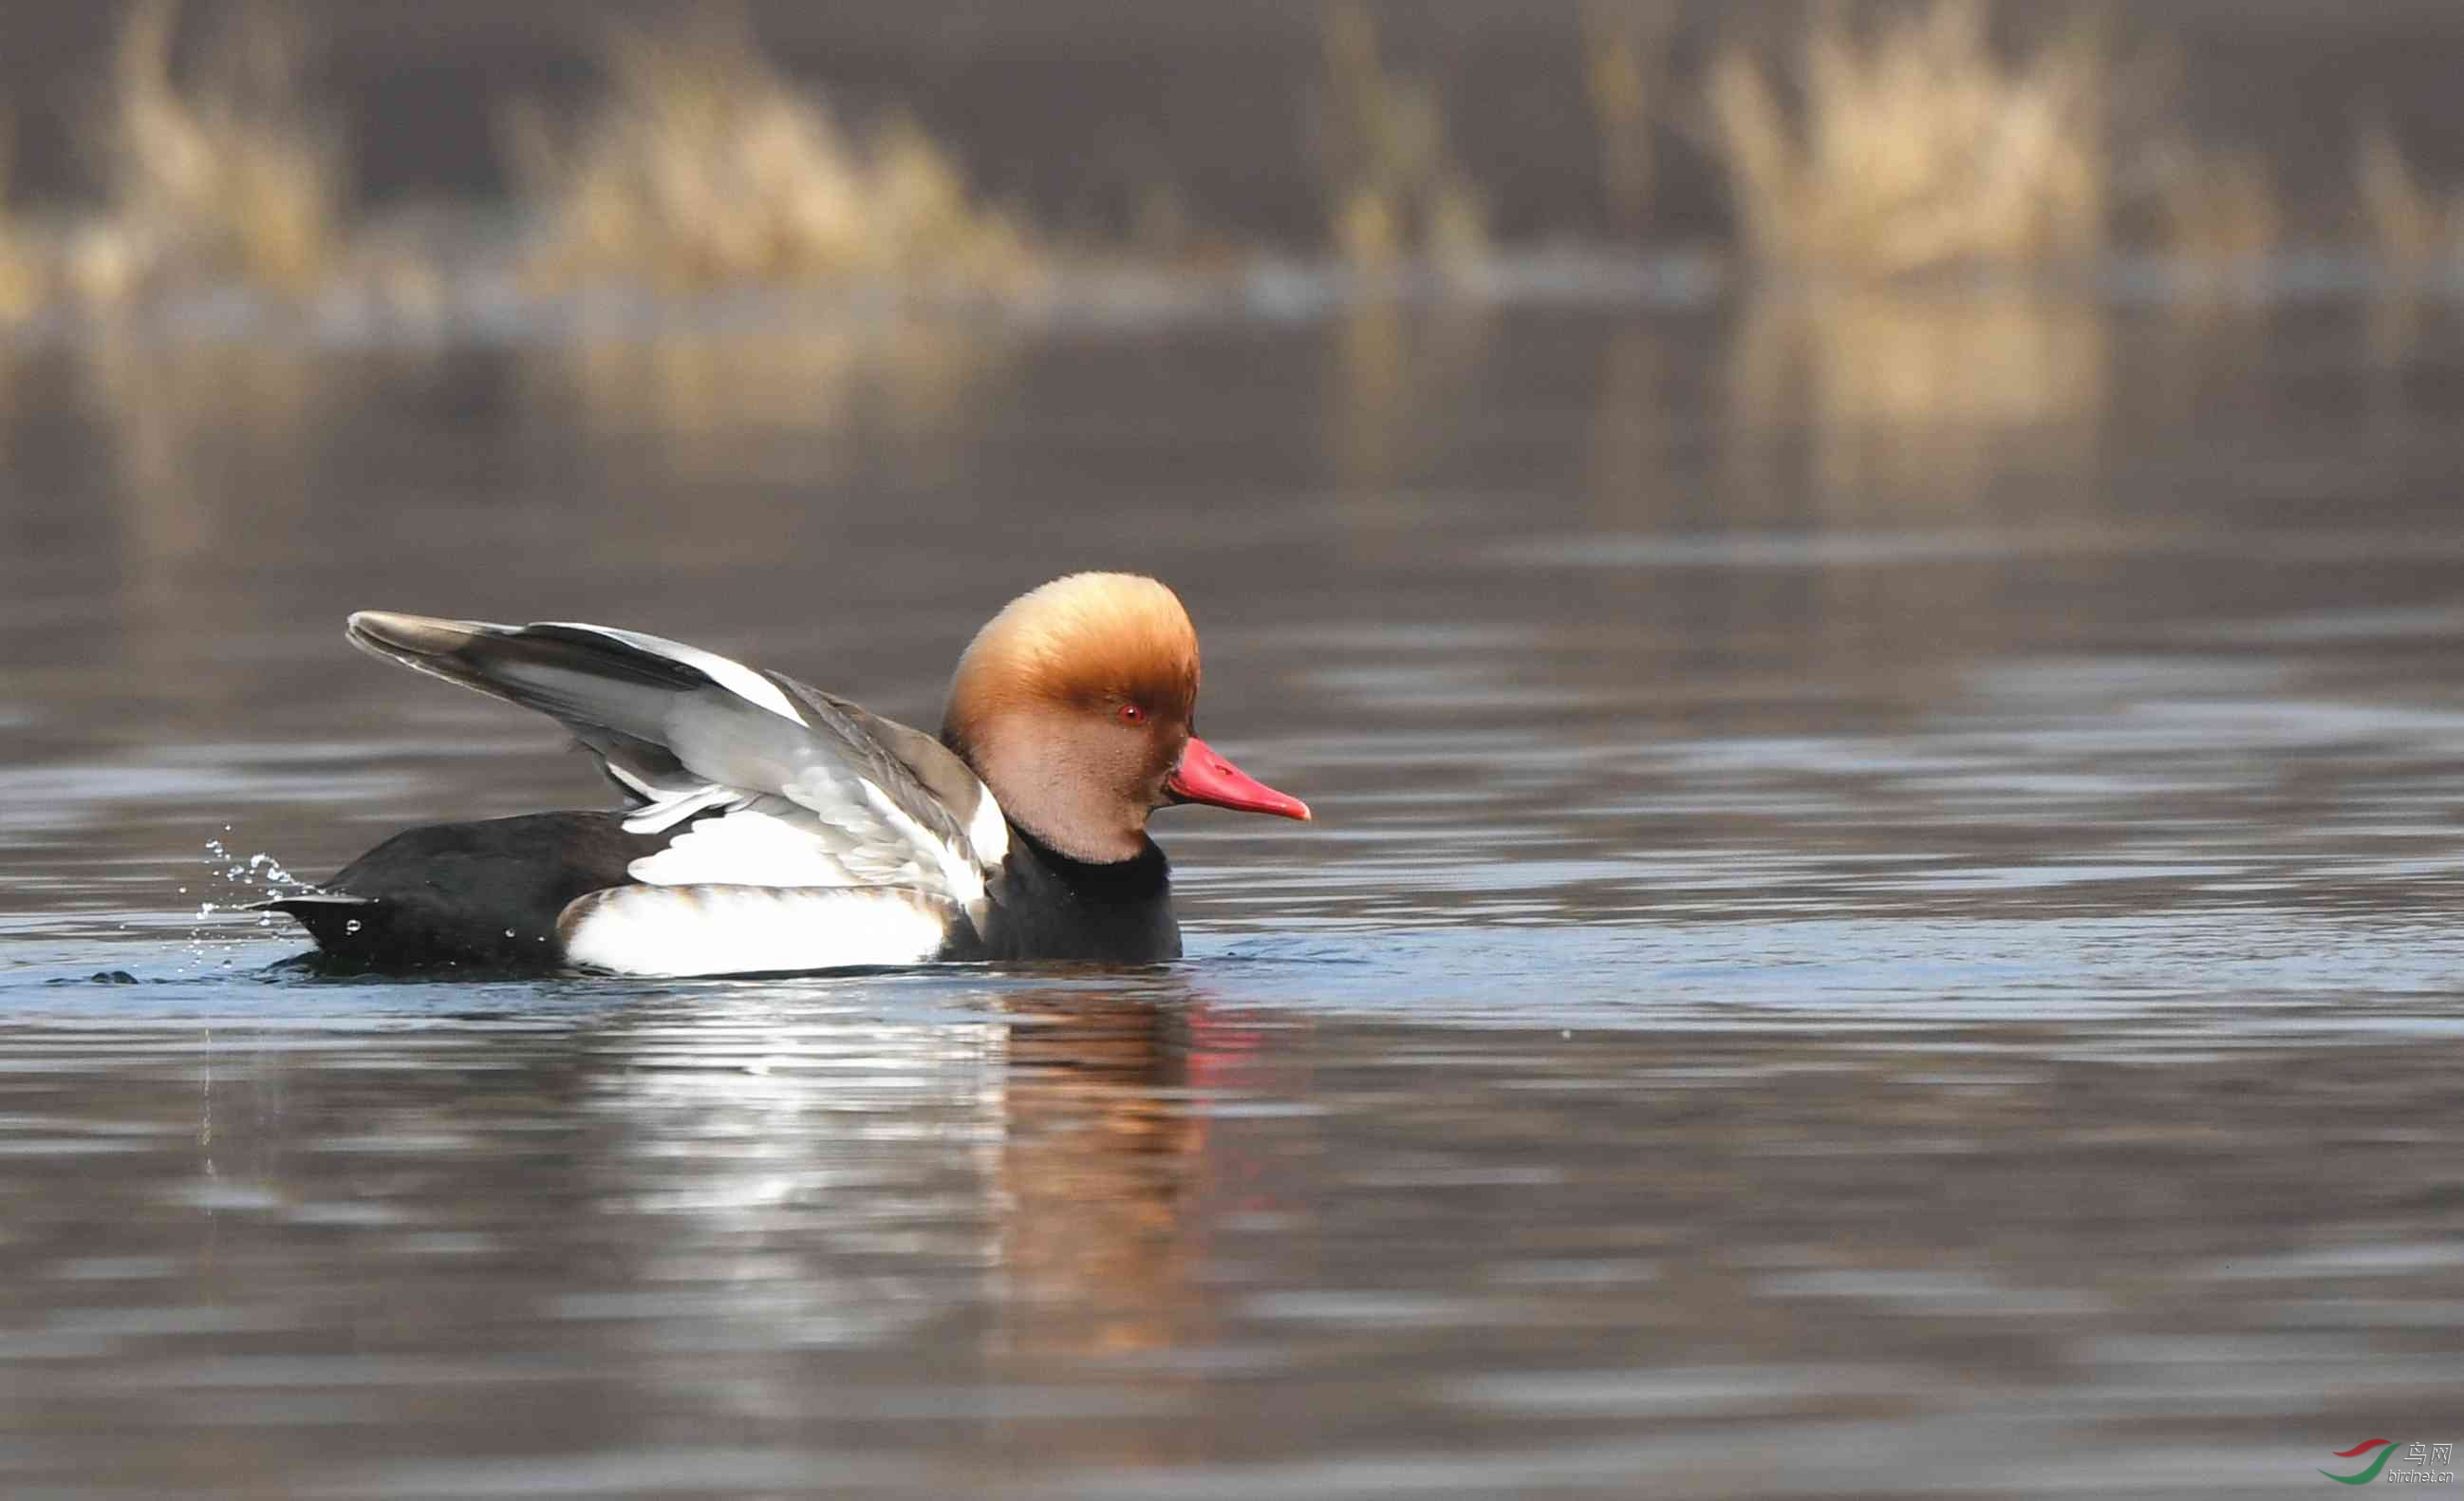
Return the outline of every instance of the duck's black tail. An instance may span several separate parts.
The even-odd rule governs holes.
[[[459,967],[521,970],[555,969],[565,960],[556,920],[569,903],[591,892],[631,884],[628,863],[665,848],[669,834],[638,835],[624,831],[621,813],[567,811],[412,828],[389,838],[349,865],[319,891],[290,894],[258,904],[258,909],[284,913],[301,922],[326,956],[345,968],[390,971]]]
[[[333,949],[363,928],[366,910],[375,904],[373,899],[342,893],[297,892],[246,906],[243,911],[283,913],[298,920],[322,948]]]

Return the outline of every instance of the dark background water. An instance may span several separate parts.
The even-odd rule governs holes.
[[[8,352],[0,376],[0,1473],[11,1494],[525,1495],[2003,1494],[2305,1493],[2363,1437],[2452,1441],[2464,1268],[2455,895],[2464,868],[2464,533],[2455,523],[2464,347],[2444,312],[2290,300],[2219,307],[1912,293],[1663,306],[1409,303],[1145,322],[849,320],[751,298],[638,329],[370,347],[154,330]],[[1193,958],[1157,974],[960,973],[758,982],[331,983],[268,969],[299,940],[231,912],[277,864],[313,878],[405,823],[598,802],[602,788],[548,725],[348,651],[349,607],[616,622],[706,643],[928,721],[956,649],[1013,591],[1089,564],[1152,569],[1182,590],[1205,636],[1209,738],[1320,811],[1312,827],[1170,814]]]

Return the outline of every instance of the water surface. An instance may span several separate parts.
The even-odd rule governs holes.
[[[2307,1490],[2362,1437],[2452,1441],[2464,1292],[2464,989],[2452,911],[2463,872],[2463,366],[2452,321],[2325,303],[2194,307],[1915,295],[1716,306],[1388,306],[1008,328],[746,314],[401,346],[172,330],[0,357],[0,1479],[11,1494],[882,1496],[2263,1494]],[[1017,970],[754,982],[330,982],[273,967],[299,939],[230,911],[281,872],[314,878],[406,823],[602,801],[551,725],[350,653],[339,627],[350,607],[619,622],[732,651],[925,722],[957,647],[1001,599],[1078,566],[1146,568],[1178,585],[1204,632],[1208,738],[1321,811],[1313,827],[1167,813],[1193,957],[1152,973]]]

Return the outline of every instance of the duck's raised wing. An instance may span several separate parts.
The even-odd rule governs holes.
[[[900,887],[948,901],[982,927],[985,881],[1007,855],[1006,824],[992,795],[965,765],[932,738],[785,677],[658,636],[570,622],[510,626],[364,610],[350,617],[348,637],[357,646],[403,665],[549,715],[564,724],[642,804],[625,824],[633,832],[657,831],[712,811],[629,869],[635,879],[660,886]]]

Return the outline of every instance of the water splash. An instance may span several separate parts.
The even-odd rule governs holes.
[[[218,884],[224,899],[202,899],[186,940],[190,969],[209,961],[228,966],[239,957],[242,946],[257,937],[273,938],[274,915],[261,913],[250,929],[238,930],[213,923],[216,915],[246,907],[309,885],[293,874],[275,854],[263,850],[241,857],[219,836],[203,841],[208,881]],[[182,895],[189,894],[189,886],[179,887]],[[223,834],[231,833],[231,826],[225,825]]]
[[[219,865],[218,877],[235,886],[255,887],[261,883],[264,890],[271,893],[306,884],[292,874],[275,854],[263,850],[241,858],[232,853],[220,839],[209,839],[204,844],[211,864]]]

